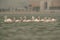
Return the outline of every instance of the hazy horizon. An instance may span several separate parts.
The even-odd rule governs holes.
[[[28,1],[26,0],[0,0],[0,8],[18,8],[22,7],[26,5],[28,5]]]

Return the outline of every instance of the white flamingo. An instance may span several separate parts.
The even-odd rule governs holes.
[[[48,17],[44,17],[44,19],[39,20],[42,22],[46,22],[47,18]]]
[[[43,17],[45,18],[40,20],[43,22],[55,22],[57,20],[53,18],[51,20],[50,16],[47,20],[47,17]]]
[[[16,23],[19,22],[23,21],[22,20],[22,17],[19,17],[21,18],[16,20],[14,17]]]
[[[40,20],[36,18],[34,21],[35,22],[40,22]]]
[[[32,22],[36,19],[34,18],[36,17],[32,16]]]
[[[21,21],[17,19],[18,20],[15,20],[16,23]]]
[[[52,17],[51,22],[56,22],[58,20],[54,18],[53,19]]]
[[[28,17],[24,16],[24,18],[23,22],[31,22],[31,20],[29,19],[26,18]]]
[[[39,21],[43,22],[46,20],[42,19]]]
[[[4,18],[4,22],[8,23],[12,23],[13,22],[11,18],[7,18],[7,16],[4,16],[5,20]]]
[[[31,22],[31,20],[27,19],[29,20],[23,20],[23,22]]]
[[[38,16],[35,20],[34,18],[34,22],[40,22],[40,17]]]
[[[45,21],[48,22],[56,22],[56,19],[54,18],[49,18]]]

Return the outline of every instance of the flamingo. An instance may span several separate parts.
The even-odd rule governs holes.
[[[39,20],[42,22],[46,22],[47,18],[48,17],[44,17],[44,19]]]
[[[50,16],[47,20],[47,17],[43,17],[45,18],[40,20],[43,22],[55,22],[57,20],[53,18],[52,17],[52,20]]]
[[[31,22],[31,20],[29,19],[26,18],[28,17],[24,16],[24,18],[23,22]]]
[[[54,18],[49,18],[45,21],[48,22],[56,22],[56,19]]]
[[[34,18],[34,22],[40,22],[40,17],[38,16],[35,20]]]
[[[48,20],[46,17],[46,20],[43,22],[51,22],[51,18],[49,16]]]
[[[11,18],[7,18],[7,16],[3,16],[5,17],[4,22],[8,23],[12,23],[13,22]]]
[[[53,19],[52,17],[51,22],[56,22],[58,20],[54,18]]]
[[[20,17],[20,19],[19,19],[14,18],[14,20],[17,24],[17,22],[21,22],[22,21],[22,17]]]
[[[32,16],[32,22],[36,19],[34,18],[36,17]]]

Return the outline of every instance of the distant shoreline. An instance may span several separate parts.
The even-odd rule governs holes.
[[[59,15],[60,11],[60,10],[43,10],[38,12],[34,11],[12,11],[0,12],[0,14],[49,14],[54,13],[54,14],[58,13]]]

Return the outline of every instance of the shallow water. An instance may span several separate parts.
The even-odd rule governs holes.
[[[9,23],[10,24],[5,23],[1,23],[2,20],[3,22],[3,15],[0,16],[0,40],[60,40],[60,17],[59,19],[60,15],[56,14],[58,15],[54,14],[55,15],[52,14],[48,15],[44,14],[46,15],[40,14],[42,19],[43,17],[47,16],[48,18],[49,16],[57,18],[59,20],[57,22],[53,23],[46,23],[42,22],[36,23],[37,22],[24,23],[11,23],[13,24]],[[34,17],[40,16],[38,14],[33,16],[36,16]],[[26,16],[31,17],[33,15],[28,15]],[[16,17],[18,16],[18,18],[20,15],[19,16],[17,15],[13,15]],[[21,16],[25,16],[23,15],[21,15]],[[13,16],[12,14],[11,16]],[[52,15],[53,15],[54,16],[52,16]],[[9,17],[10,17],[10,16],[9,15]]]

